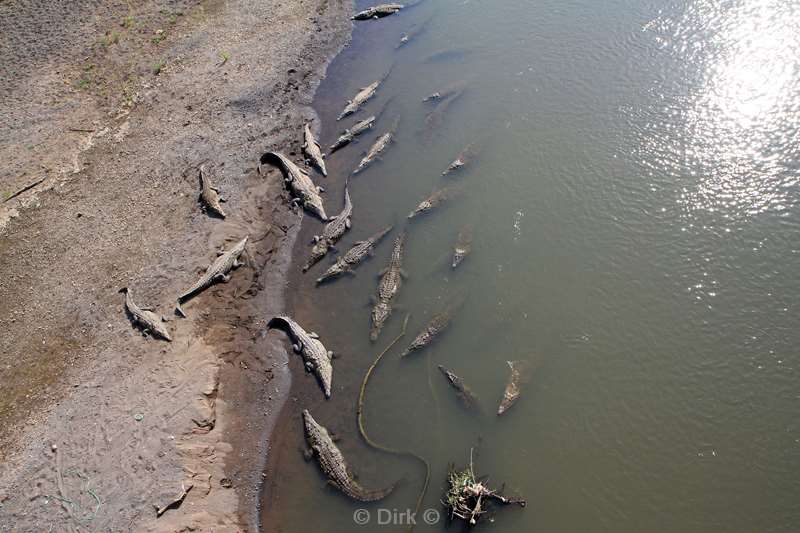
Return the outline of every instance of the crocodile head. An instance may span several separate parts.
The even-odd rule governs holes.
[[[317,194],[311,194],[313,195],[308,195],[303,199],[304,207],[323,221],[326,222],[329,220],[325,211],[322,201],[321,197]]]
[[[371,341],[376,341],[385,322],[391,312],[391,307],[387,302],[379,301],[374,307],[371,314],[372,324],[370,335]]]
[[[327,252],[330,246],[326,238],[321,238],[312,248],[310,256],[310,260],[315,263],[321,259]]]
[[[247,243],[250,236],[246,236],[233,247],[231,251],[232,251],[234,255],[238,256],[242,254],[245,249]]]
[[[456,269],[455,268],[461,263],[468,253],[468,249],[461,247],[456,247],[453,254],[452,263],[452,268]]]
[[[433,206],[432,202],[428,200],[425,200],[418,205],[416,209],[409,214],[408,219],[414,218],[414,217],[431,209]]]
[[[310,445],[313,446],[319,435],[324,429],[323,427],[319,425],[311,415],[309,411],[304,409],[302,413],[304,425],[305,433]]]

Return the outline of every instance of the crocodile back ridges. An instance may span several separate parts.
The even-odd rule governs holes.
[[[307,122],[304,126],[304,138],[303,151],[308,157],[310,163],[317,167],[321,174],[327,177],[327,171],[320,145],[311,131],[309,124]]]
[[[314,420],[308,411],[304,409],[303,414],[304,428],[307,442],[316,457],[321,469],[330,482],[351,498],[360,501],[368,502],[382,499],[389,495],[394,489],[394,484],[386,489],[368,490],[362,487],[353,479],[343,455],[332,439],[327,429]]]
[[[190,287],[177,298],[176,312],[181,316],[186,316],[180,305],[199,292],[208,287],[218,279],[227,279],[227,275],[232,269],[240,264],[238,260],[245,249],[249,236],[247,236],[238,242],[229,250],[224,252],[212,262],[203,275]]]
[[[328,239],[332,243],[343,235],[349,226],[353,211],[353,207],[349,192],[349,188],[345,185],[345,203],[342,211],[330,222],[324,227],[322,238]]]
[[[326,398],[330,398],[332,386],[332,365],[331,361],[332,353],[328,351],[319,339],[306,332],[301,326],[288,316],[275,316],[267,324],[267,328],[284,328],[294,341],[296,347],[303,359],[307,370],[314,373],[319,381]]]
[[[151,311],[140,307],[134,302],[131,290],[126,287],[119,291],[125,294],[125,307],[135,324],[139,324],[143,329],[145,333],[153,333],[158,336],[167,341],[173,341],[169,332],[162,322],[162,317]]]
[[[397,269],[399,270],[402,266],[403,255],[406,236],[405,231],[396,238],[393,248],[392,253],[390,260],[390,269]]]
[[[433,317],[422,332],[414,339],[408,347],[400,356],[405,357],[414,351],[419,350],[427,346],[440,334],[448,328],[452,320],[452,311],[449,310],[438,314]]]
[[[309,175],[288,158],[282,154],[277,152],[265,152],[260,159],[260,164],[270,164],[278,167],[284,175],[284,179],[290,189],[307,210],[318,217],[323,221],[327,221],[328,217],[325,211],[321,196],[319,194],[322,189],[315,184]]]
[[[370,237],[366,240],[357,242],[343,255],[337,258],[335,262],[321,277],[316,280],[317,284],[340,275],[346,272],[350,271],[364,260],[371,252],[375,245],[379,242],[393,229],[393,225],[390,225]]]

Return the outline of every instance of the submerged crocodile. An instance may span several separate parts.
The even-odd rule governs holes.
[[[463,89],[460,89],[446,96],[442,95],[438,98],[437,97],[438,102],[434,108],[426,117],[425,122],[427,130],[427,134],[431,136],[431,131],[439,127],[444,123],[444,119],[450,106],[463,95]]]
[[[371,147],[353,172],[353,174],[357,174],[362,171],[374,162],[381,154],[385,150],[392,144],[399,122],[399,118],[394,121],[391,129],[378,138]]]
[[[473,161],[477,155],[478,149],[476,145],[473,143],[463,149],[461,153],[457,157],[442,173],[443,176],[446,176],[461,169]]]
[[[467,255],[471,254],[473,235],[473,230],[471,226],[467,225],[459,233],[456,242],[454,246],[451,265],[453,269],[457,268]]]
[[[293,350],[302,356],[306,370],[315,374],[320,383],[326,398],[330,398],[331,394],[333,352],[326,349],[319,339],[318,335],[314,332],[308,333],[289,316],[276,316],[270,320],[266,327],[270,328],[281,327],[285,328],[293,342]]]
[[[202,203],[204,211],[209,211],[224,219],[227,215],[222,208],[221,203],[226,201],[217,193],[219,193],[218,189],[211,185],[206,174],[205,164],[199,167],[199,176],[201,188],[200,199]]]
[[[438,368],[456,391],[458,397],[464,407],[469,410],[480,410],[479,401],[477,397],[468,386],[464,383],[463,379],[453,373],[442,365],[438,365]]]
[[[382,78],[361,89],[351,101],[350,100],[344,109],[337,118],[337,121],[355,113],[369,100],[376,94],[377,90],[382,83],[388,76],[388,71]]]
[[[377,297],[371,313],[371,319],[372,323],[370,337],[371,341],[376,341],[385,323],[392,311],[392,307],[391,303],[399,290],[404,273],[402,269],[403,253],[406,235],[404,231],[395,240],[389,264],[381,273],[381,278],[378,285]]]
[[[395,3],[389,4],[382,4],[371,7],[355,14],[352,18],[352,20],[367,20],[380,18],[395,14],[396,13],[403,9],[404,5]]]
[[[330,148],[330,152],[332,153],[351,143],[357,136],[372,128],[376,119],[376,116],[371,116],[354,124],[351,128],[347,129],[340,135],[336,141]]]
[[[425,103],[447,99],[454,96],[460,95],[465,90],[467,83],[464,79],[451,84],[440,91],[435,92],[426,97],[422,101]]]
[[[327,429],[318,423],[311,415],[308,410],[303,410],[302,414],[306,441],[310,449],[307,453],[307,457],[315,456],[322,471],[330,483],[337,488],[347,496],[355,500],[365,502],[378,501],[388,496],[395,488],[394,484],[385,489],[373,490],[368,490],[362,487],[355,481],[343,456]]]
[[[453,303],[448,306],[447,309],[433,316],[426,326],[417,336],[399,357],[405,357],[413,352],[421,350],[429,345],[443,332],[449,327],[455,314],[459,310],[463,303],[463,298],[459,298]]]
[[[402,48],[415,39],[425,31],[430,21],[430,17],[420,24],[414,27],[410,30],[402,35],[400,40],[398,44],[396,45],[396,49]]]
[[[471,50],[463,48],[449,48],[436,51],[428,55],[423,61],[426,63],[431,63],[449,61],[463,58],[465,56],[471,53]]]
[[[302,204],[304,208],[324,221],[328,220],[320,194],[324,190],[313,183],[309,175],[288,158],[282,154],[277,152],[268,152],[261,156],[260,163],[262,164],[269,163],[279,167],[284,175],[284,180],[296,197],[292,202]]]
[[[346,183],[345,188],[344,207],[340,213],[329,221],[324,228],[321,235],[314,235],[314,243],[308,263],[302,268],[305,273],[315,264],[326,255],[329,249],[343,236],[345,232],[351,228],[351,219],[353,208],[347,184]]]
[[[320,145],[312,133],[308,123],[306,123],[304,127],[304,143],[302,146],[302,150],[307,157],[309,162],[317,168],[323,176],[327,177],[327,172],[324,159],[324,155],[322,154]]]
[[[164,325],[165,317],[156,314],[152,308],[146,307],[140,307],[133,302],[132,291],[127,288],[122,288],[119,292],[125,294],[125,308],[129,314],[133,323],[141,327],[143,335],[152,334],[161,338],[167,341],[172,341],[170,334]]]
[[[350,273],[367,257],[372,255],[374,248],[383,238],[387,234],[392,230],[393,226],[388,226],[365,240],[358,241],[344,254],[336,259],[335,263],[319,278],[315,282],[319,284],[325,281],[339,276],[345,273]]]
[[[455,192],[454,190],[447,187],[435,191],[418,205],[408,216],[409,220],[421,214],[426,213],[439,206],[454,196]]]
[[[178,315],[185,318],[186,316],[182,308],[182,304],[217,281],[227,282],[230,278],[229,272],[243,264],[238,260],[244,251],[249,237],[246,236],[229,250],[220,252],[218,257],[207,269],[203,276],[188,289],[181,294],[178,298],[175,310]]]

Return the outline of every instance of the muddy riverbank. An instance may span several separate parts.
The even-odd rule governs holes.
[[[105,3],[75,2],[67,9],[48,4],[9,2],[0,7],[0,47],[5,58],[0,75],[0,153],[2,157],[0,219],[0,382],[4,385],[0,419],[6,430],[0,438],[0,529],[17,531],[254,530],[258,494],[269,441],[265,438],[289,391],[290,377],[282,339],[262,334],[269,315],[283,310],[285,278],[302,215],[287,207],[288,194],[277,171],[257,168],[259,154],[274,148],[299,157],[303,122],[314,117],[310,102],[329,60],[350,38],[350,2],[196,1],[181,2]],[[189,319],[167,321],[173,343],[143,337],[124,315],[119,288],[131,287],[138,301],[171,318],[175,295],[192,283],[216,255],[244,235],[250,235],[246,266],[234,272],[230,283],[214,286],[185,306]],[[227,219],[212,219],[199,209],[196,167],[203,161],[226,200]],[[189,491],[179,505],[156,518],[156,508],[170,504],[185,488]]]

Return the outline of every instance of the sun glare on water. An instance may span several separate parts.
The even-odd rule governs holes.
[[[655,32],[661,47],[673,56],[673,63],[688,80],[661,88],[669,124],[662,118],[648,134],[645,151],[658,154],[667,171],[675,175],[691,175],[696,181],[684,186],[682,197],[689,210],[717,211],[730,218],[754,215],[768,210],[783,211],[794,202],[791,191],[796,185],[800,132],[800,4],[777,0],[744,0],[735,2],[704,1],[692,2],[678,15],[664,16],[647,25],[646,30]]]

